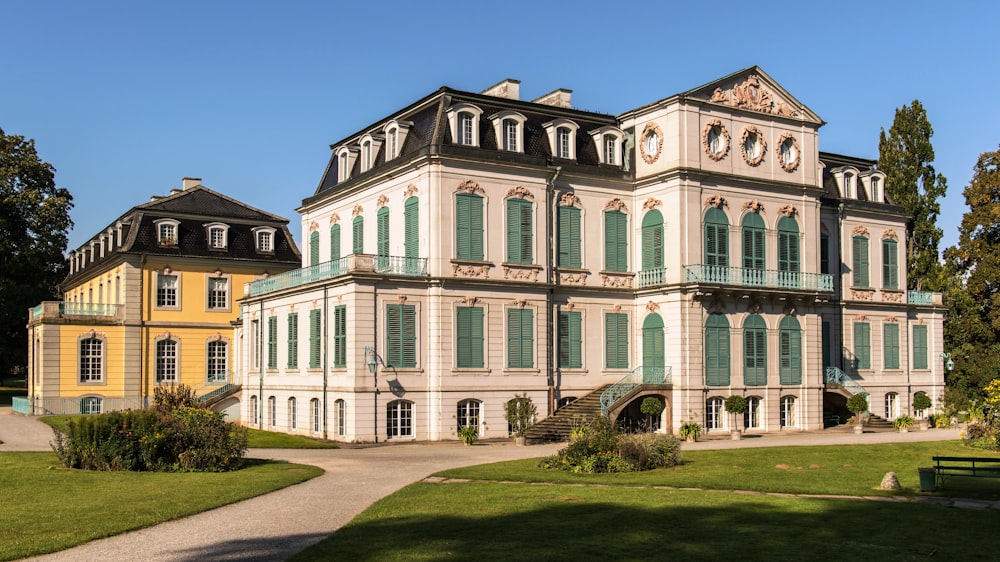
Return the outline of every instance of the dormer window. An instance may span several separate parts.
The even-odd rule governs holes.
[[[489,117],[493,124],[495,135],[498,141],[498,146],[501,150],[513,152],[523,152],[523,135],[524,125],[526,118],[519,113],[507,110],[499,112]]]
[[[342,146],[337,152],[338,174],[338,181],[347,181],[351,176],[351,171],[357,158],[359,150],[355,147]]]
[[[479,118],[483,111],[474,105],[461,103],[453,106],[447,111],[447,116],[449,123],[450,132],[454,143],[467,146],[480,146]]]
[[[179,222],[172,219],[161,219],[154,222],[157,234],[159,247],[171,247],[178,245],[178,238]]]
[[[392,120],[385,125],[383,129],[385,137],[385,161],[392,160],[399,156],[409,129],[412,125],[412,122]]]
[[[558,158],[572,160],[576,160],[576,133],[579,127],[577,124],[571,121],[562,119],[558,119],[542,125],[547,134],[553,155]]]
[[[255,243],[257,252],[262,253],[274,253],[274,235],[276,231],[274,228],[268,227],[258,227],[253,229]]]
[[[383,140],[382,136],[375,136],[367,134],[362,137],[360,142],[361,148],[361,171],[365,172],[372,169],[375,164],[375,159],[378,152],[381,148]]]
[[[207,232],[208,247],[212,249],[227,249],[228,233],[228,225],[221,223],[211,223],[205,225]]]
[[[856,168],[848,166],[844,166],[835,168],[830,171],[837,183],[840,190],[841,197],[848,199],[859,199],[856,181],[859,176],[859,172]]]
[[[845,173],[843,182],[844,184],[844,190],[847,197],[852,198],[856,198],[855,187],[855,178],[854,174],[850,173]]]
[[[613,127],[607,126],[590,132],[598,149],[598,154],[600,159],[600,163],[615,166],[621,166],[621,151],[624,135],[622,131]]]
[[[880,172],[872,170],[861,174],[859,177],[868,196],[871,202],[885,203],[883,186],[884,180],[884,175]]]

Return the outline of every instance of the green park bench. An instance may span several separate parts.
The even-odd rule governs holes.
[[[986,457],[964,457],[942,456],[933,456],[935,473],[937,482],[943,482],[944,476],[984,477],[993,478],[1000,478],[1000,458]]]

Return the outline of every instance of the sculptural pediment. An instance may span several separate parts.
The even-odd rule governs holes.
[[[818,123],[822,122],[818,116],[798,101],[759,68],[755,66],[736,73],[691,91],[686,96],[733,108]]]

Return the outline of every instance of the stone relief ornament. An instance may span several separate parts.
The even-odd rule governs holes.
[[[620,313],[622,308],[623,307],[619,304],[615,304],[612,309],[614,313]]]
[[[582,285],[586,284],[586,281],[589,274],[587,273],[576,273],[578,274],[560,273],[560,284],[571,284]]]
[[[778,211],[783,215],[787,217],[792,217],[797,214],[797,210],[792,204],[788,204],[783,206]]]
[[[504,279],[519,280],[524,280],[536,282],[538,281],[539,269],[517,269],[505,266],[504,269]]]
[[[462,302],[468,306],[475,306],[479,300],[479,297],[465,296],[458,302]]]
[[[743,109],[789,117],[797,116],[797,112],[787,104],[781,101],[775,102],[772,93],[761,85],[759,77],[751,74],[744,82],[735,84],[731,90],[725,90],[717,87],[710,98],[711,102],[737,107]]]
[[[753,200],[743,202],[743,210],[748,210],[754,213],[760,213],[764,211],[764,205],[760,202],[755,199]]]
[[[602,281],[602,286],[610,288],[632,288],[632,276],[620,276],[610,275],[602,273],[601,275]]]
[[[855,316],[855,321],[863,322],[867,320],[867,316],[863,314],[859,314]]]
[[[852,231],[852,236],[861,236],[868,237],[869,233],[868,229],[862,225],[860,225],[855,227]]]
[[[751,166],[758,166],[763,160],[767,149],[766,142],[760,130],[756,127],[752,126],[748,126],[743,132],[740,143],[740,149],[745,162]]]
[[[658,125],[652,122],[646,124],[640,137],[640,153],[643,159],[647,164],[651,164],[657,160],[662,150],[663,138],[662,131]]]
[[[490,265],[468,265],[452,264],[453,276],[474,277],[479,278],[477,277],[487,278],[489,274]]]
[[[616,211],[623,212],[621,211],[627,212],[627,207],[625,203],[619,198],[615,198],[607,202],[604,208],[606,210],[610,209]]]
[[[576,196],[573,192],[563,194],[560,198],[561,205],[570,206],[580,206],[580,198]]]
[[[567,302],[563,307],[568,311],[572,312],[575,308],[575,303],[571,302]]]
[[[874,293],[874,290],[855,289],[851,288],[851,298],[855,300],[872,301]]]
[[[523,199],[534,200],[533,194],[526,188],[522,186],[515,186],[508,191],[505,198],[514,198]]]
[[[413,184],[409,184],[404,192],[404,198],[407,198],[417,194],[419,189]]]
[[[660,307],[656,302],[652,301],[651,301],[647,303],[645,308],[649,312],[653,313],[658,311]]]
[[[722,159],[728,154],[730,147],[730,136],[728,131],[719,119],[714,119],[706,124],[702,133],[702,142],[703,148],[710,159],[717,161]]]
[[[485,194],[485,190],[478,185],[479,184],[472,180],[465,180],[457,185],[456,191],[465,191],[470,194],[477,193],[481,193]]]
[[[898,319],[895,315],[891,315],[886,318],[886,322],[891,323],[898,323]]]
[[[526,307],[527,303],[528,302],[524,299],[516,299],[510,302],[512,304],[518,308],[522,309]]]
[[[330,223],[331,225],[338,224],[340,220],[339,214],[335,213],[333,213],[330,218]]]
[[[657,207],[662,206],[662,202],[658,199],[650,198],[646,200],[643,206],[643,210],[652,210]]]
[[[725,198],[717,194],[710,197],[706,198],[705,203],[705,207],[711,207],[720,208],[720,209],[724,207],[728,208],[728,203]]]
[[[352,216],[356,217],[357,216],[363,214],[363,209],[361,205],[360,204],[356,204],[353,209],[352,214]]]
[[[319,230],[319,226],[317,222],[314,221],[310,223],[309,228],[309,232],[311,232]]]
[[[388,197],[384,194],[380,194],[377,200],[377,207],[382,207],[388,204]]]
[[[792,172],[797,168],[800,162],[800,151],[798,143],[795,137],[791,134],[786,132],[780,136],[778,141],[779,153],[779,162],[782,168],[787,172]]]
[[[398,297],[397,295],[397,303],[401,305],[404,304],[407,300],[407,296],[403,295],[399,295]]]
[[[902,300],[903,295],[902,291],[887,291],[883,290],[881,293],[882,302],[902,303],[903,299]]]
[[[890,229],[883,232],[883,239],[887,239],[894,240],[898,241],[898,234],[892,229]]]

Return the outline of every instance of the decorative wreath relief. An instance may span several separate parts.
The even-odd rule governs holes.
[[[779,161],[781,166],[785,171],[790,172],[794,171],[798,167],[800,160],[800,154],[801,154],[797,140],[791,133],[783,133],[779,139]]]
[[[766,150],[766,142],[760,130],[753,126],[750,126],[745,129],[742,135],[740,147],[744,160],[751,166],[757,166],[763,161]]]
[[[720,120],[716,119],[706,124],[703,130],[702,140],[704,149],[707,155],[713,160],[718,161],[725,157],[729,150],[730,146],[730,137],[728,132]]]

